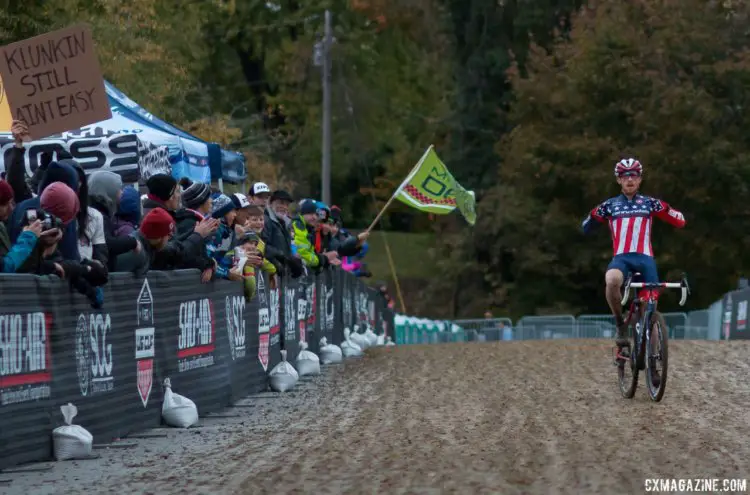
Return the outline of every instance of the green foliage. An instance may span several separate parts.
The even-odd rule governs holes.
[[[741,255],[747,242],[742,223],[750,208],[744,200],[750,171],[747,141],[750,125],[741,109],[747,105],[745,88],[750,80],[749,52],[744,47],[745,15],[728,15],[725,8],[696,0],[677,2],[604,2],[594,11],[585,11],[576,17],[569,41],[559,40],[552,53],[536,48],[527,63],[528,78],[513,72],[514,101],[510,118],[515,128],[498,146],[505,161],[496,185],[481,202],[477,240],[513,262],[505,266],[497,258],[490,263],[491,285],[501,292],[495,302],[512,307],[517,313],[551,310],[581,311],[604,310],[602,276],[611,254],[611,243],[604,231],[595,240],[582,237],[579,224],[588,211],[599,202],[618,193],[612,173],[614,163],[622,156],[636,155],[645,165],[643,192],[666,200],[685,213],[689,225],[681,232],[656,223],[653,244],[662,277],[687,271],[698,289],[692,302],[696,307],[706,306],[728,289],[737,272],[746,266]]]

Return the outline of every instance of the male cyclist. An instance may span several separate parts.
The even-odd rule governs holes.
[[[659,282],[658,274],[651,244],[652,217],[656,217],[678,228],[685,227],[684,215],[662,200],[638,194],[643,168],[640,162],[633,158],[627,158],[618,162],[615,167],[615,176],[622,189],[622,193],[618,196],[605,201],[591,211],[582,224],[584,233],[589,233],[597,223],[608,222],[612,237],[614,255],[607,268],[605,277],[607,302],[617,322],[617,332],[616,345],[620,347],[628,345],[627,329],[622,314],[620,290],[625,277],[634,272],[639,272],[646,283]]]

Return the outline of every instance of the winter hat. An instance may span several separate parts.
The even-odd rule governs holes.
[[[213,201],[212,212],[212,217],[217,219],[221,219],[227,214],[235,209],[235,205],[229,197],[223,194],[219,194]]]
[[[286,201],[290,203],[294,202],[293,198],[287,191],[283,190],[277,190],[272,193],[270,200],[271,202],[276,201]]]
[[[156,240],[164,237],[171,236],[175,228],[175,222],[172,216],[163,208],[158,207],[151,210],[144,218],[139,230],[147,240]]]
[[[249,192],[251,196],[256,196],[259,194],[266,193],[270,195],[271,191],[267,184],[260,182],[255,182],[252,186]]]
[[[251,206],[251,204],[245,195],[240,193],[235,193],[231,195],[231,199],[234,204],[236,209],[242,209]]]
[[[14,199],[14,192],[12,188],[8,182],[4,180],[0,180],[0,205],[7,205],[10,201]]]
[[[117,210],[117,196],[122,187],[122,179],[119,174],[109,171],[95,171],[88,178],[88,193],[90,197],[95,197],[105,203],[110,215],[114,215]]]
[[[199,182],[194,182],[187,178],[183,178],[179,181],[182,188],[182,203],[188,208],[197,209],[207,201],[211,194],[211,189],[209,185]]]
[[[48,186],[55,182],[62,182],[69,186],[72,189],[77,192],[79,185],[79,177],[74,167],[67,163],[55,162],[51,162],[48,166],[39,184],[38,191],[40,193]]]
[[[149,178],[146,185],[149,191],[149,195],[152,199],[164,202],[169,200],[174,193],[177,186],[177,180],[170,175],[164,174],[155,174]]]
[[[239,239],[237,245],[241,245],[247,242],[256,242],[256,243],[260,241],[260,239],[256,233],[252,231],[246,231]]]
[[[117,212],[117,216],[134,224],[138,225],[140,222],[142,212],[141,207],[141,200],[138,190],[131,186],[129,186],[124,188]]]
[[[41,208],[60,219],[66,225],[76,218],[80,208],[80,203],[75,191],[65,184],[61,182],[54,182],[45,188],[40,197],[40,204]]]
[[[304,199],[299,204],[299,211],[300,215],[315,214],[317,210],[316,201],[309,199]]]
[[[337,206],[333,205],[330,209],[330,218],[332,219],[335,224],[340,226],[343,224],[342,215],[341,209]]]

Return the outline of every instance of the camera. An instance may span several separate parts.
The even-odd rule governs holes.
[[[25,226],[32,224],[35,220],[40,220],[42,224],[42,230],[44,231],[56,228],[63,229],[64,227],[63,221],[51,214],[41,209],[30,209],[26,211],[25,221],[26,219]]]

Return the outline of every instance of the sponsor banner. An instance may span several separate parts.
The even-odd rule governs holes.
[[[47,399],[51,397],[52,369],[50,331],[52,324],[52,315],[42,311],[0,314],[0,405],[4,406]]]
[[[80,313],[77,318],[75,351],[80,392],[83,397],[113,391],[115,386],[114,369],[114,359],[112,345],[106,338],[112,334],[112,320],[109,313]]]
[[[135,331],[135,354],[137,378],[137,391],[144,408],[146,408],[153,388],[155,351],[156,344],[155,337],[153,297],[149,286],[148,279],[144,279],[143,284],[138,296],[136,305],[137,323]]]
[[[177,341],[178,372],[183,372],[215,365],[215,358],[214,353],[216,345],[212,301],[208,298],[184,302],[179,304],[179,335]]]
[[[246,342],[246,328],[245,313],[246,301],[244,297],[239,295],[225,296],[226,312],[227,332],[232,362],[245,357],[247,351]]]

